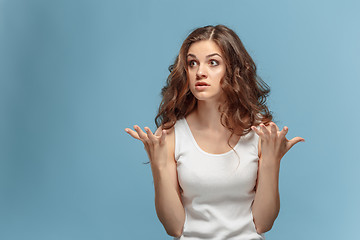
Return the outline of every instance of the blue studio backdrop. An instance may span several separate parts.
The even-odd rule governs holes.
[[[308,0],[286,1],[257,1],[243,0],[213,1],[179,1],[157,0],[148,1],[84,0],[0,0],[0,240],[23,240],[172,239],[166,233],[155,212],[153,180],[146,153],[141,142],[130,137],[123,129],[135,126],[156,128],[154,120],[161,99],[160,91],[168,75],[168,66],[173,63],[182,42],[193,29],[201,26],[223,24],[235,30],[258,66],[258,75],[272,88],[268,103],[280,128],[286,125],[289,129],[288,138],[302,136],[307,142],[295,145],[282,159],[280,173],[281,210],[271,230],[265,234],[267,240],[342,239],[356,239],[360,209],[359,176],[358,145],[359,131],[356,121],[360,116],[357,96],[360,85],[360,28],[359,1],[312,1]]]

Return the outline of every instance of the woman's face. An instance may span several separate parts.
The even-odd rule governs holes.
[[[187,65],[189,84],[189,88],[193,95],[199,100],[204,100],[219,101],[222,94],[222,90],[220,86],[220,80],[224,77],[226,70],[225,61],[224,57],[221,53],[221,50],[215,42],[210,40],[202,40],[197,42],[192,43],[188,51],[187,58]],[[196,86],[201,82],[207,84],[207,86]]]

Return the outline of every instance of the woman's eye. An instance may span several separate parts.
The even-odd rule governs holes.
[[[210,63],[212,66],[216,66],[219,65],[219,62],[215,60],[211,60]]]
[[[192,60],[190,62],[189,60],[189,64],[188,62],[189,66],[191,66],[191,67],[196,65],[197,64],[196,61]]]

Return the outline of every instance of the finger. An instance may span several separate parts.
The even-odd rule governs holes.
[[[128,128],[126,128],[125,131],[134,138],[140,140],[141,140],[139,137],[137,132],[132,130]]]
[[[284,127],[280,133],[279,136],[280,139],[284,138],[288,132],[288,127],[284,126]]]
[[[275,123],[271,122],[270,125],[271,131],[271,135],[270,133],[271,138],[275,139],[277,136],[277,127]]]
[[[273,122],[273,123],[275,126],[277,130],[278,131],[279,131],[279,127]]]
[[[254,126],[251,126],[251,128],[254,132],[255,130],[255,132],[260,138],[264,138],[264,133],[258,129]]]
[[[147,133],[148,138],[152,141],[157,141],[157,139],[153,134],[151,130],[147,127],[144,127],[144,128]]]
[[[158,137],[161,136],[162,126],[160,127],[156,130],[154,135]]]
[[[261,129],[264,133],[265,136],[269,136],[270,134],[270,132],[264,124],[260,124]]]
[[[135,125],[134,124],[134,128],[138,134],[141,139],[146,141],[148,139],[147,134],[145,134],[139,126]]]
[[[160,144],[161,144],[165,143],[165,139],[167,134],[167,132],[164,128],[161,132]]]
[[[288,141],[288,150],[290,150],[296,143],[301,142],[299,141],[305,142],[305,139],[304,139],[300,137],[294,137],[294,138]]]

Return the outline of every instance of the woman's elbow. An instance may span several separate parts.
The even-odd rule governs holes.
[[[181,229],[181,231],[167,231],[167,234],[173,237],[180,238],[182,234],[182,230],[184,229]]]
[[[180,229],[165,229],[167,234],[172,237],[180,238],[182,234],[184,228],[183,227]]]
[[[257,233],[262,234],[271,230],[272,226],[272,225],[268,226],[256,226],[256,229]]]

